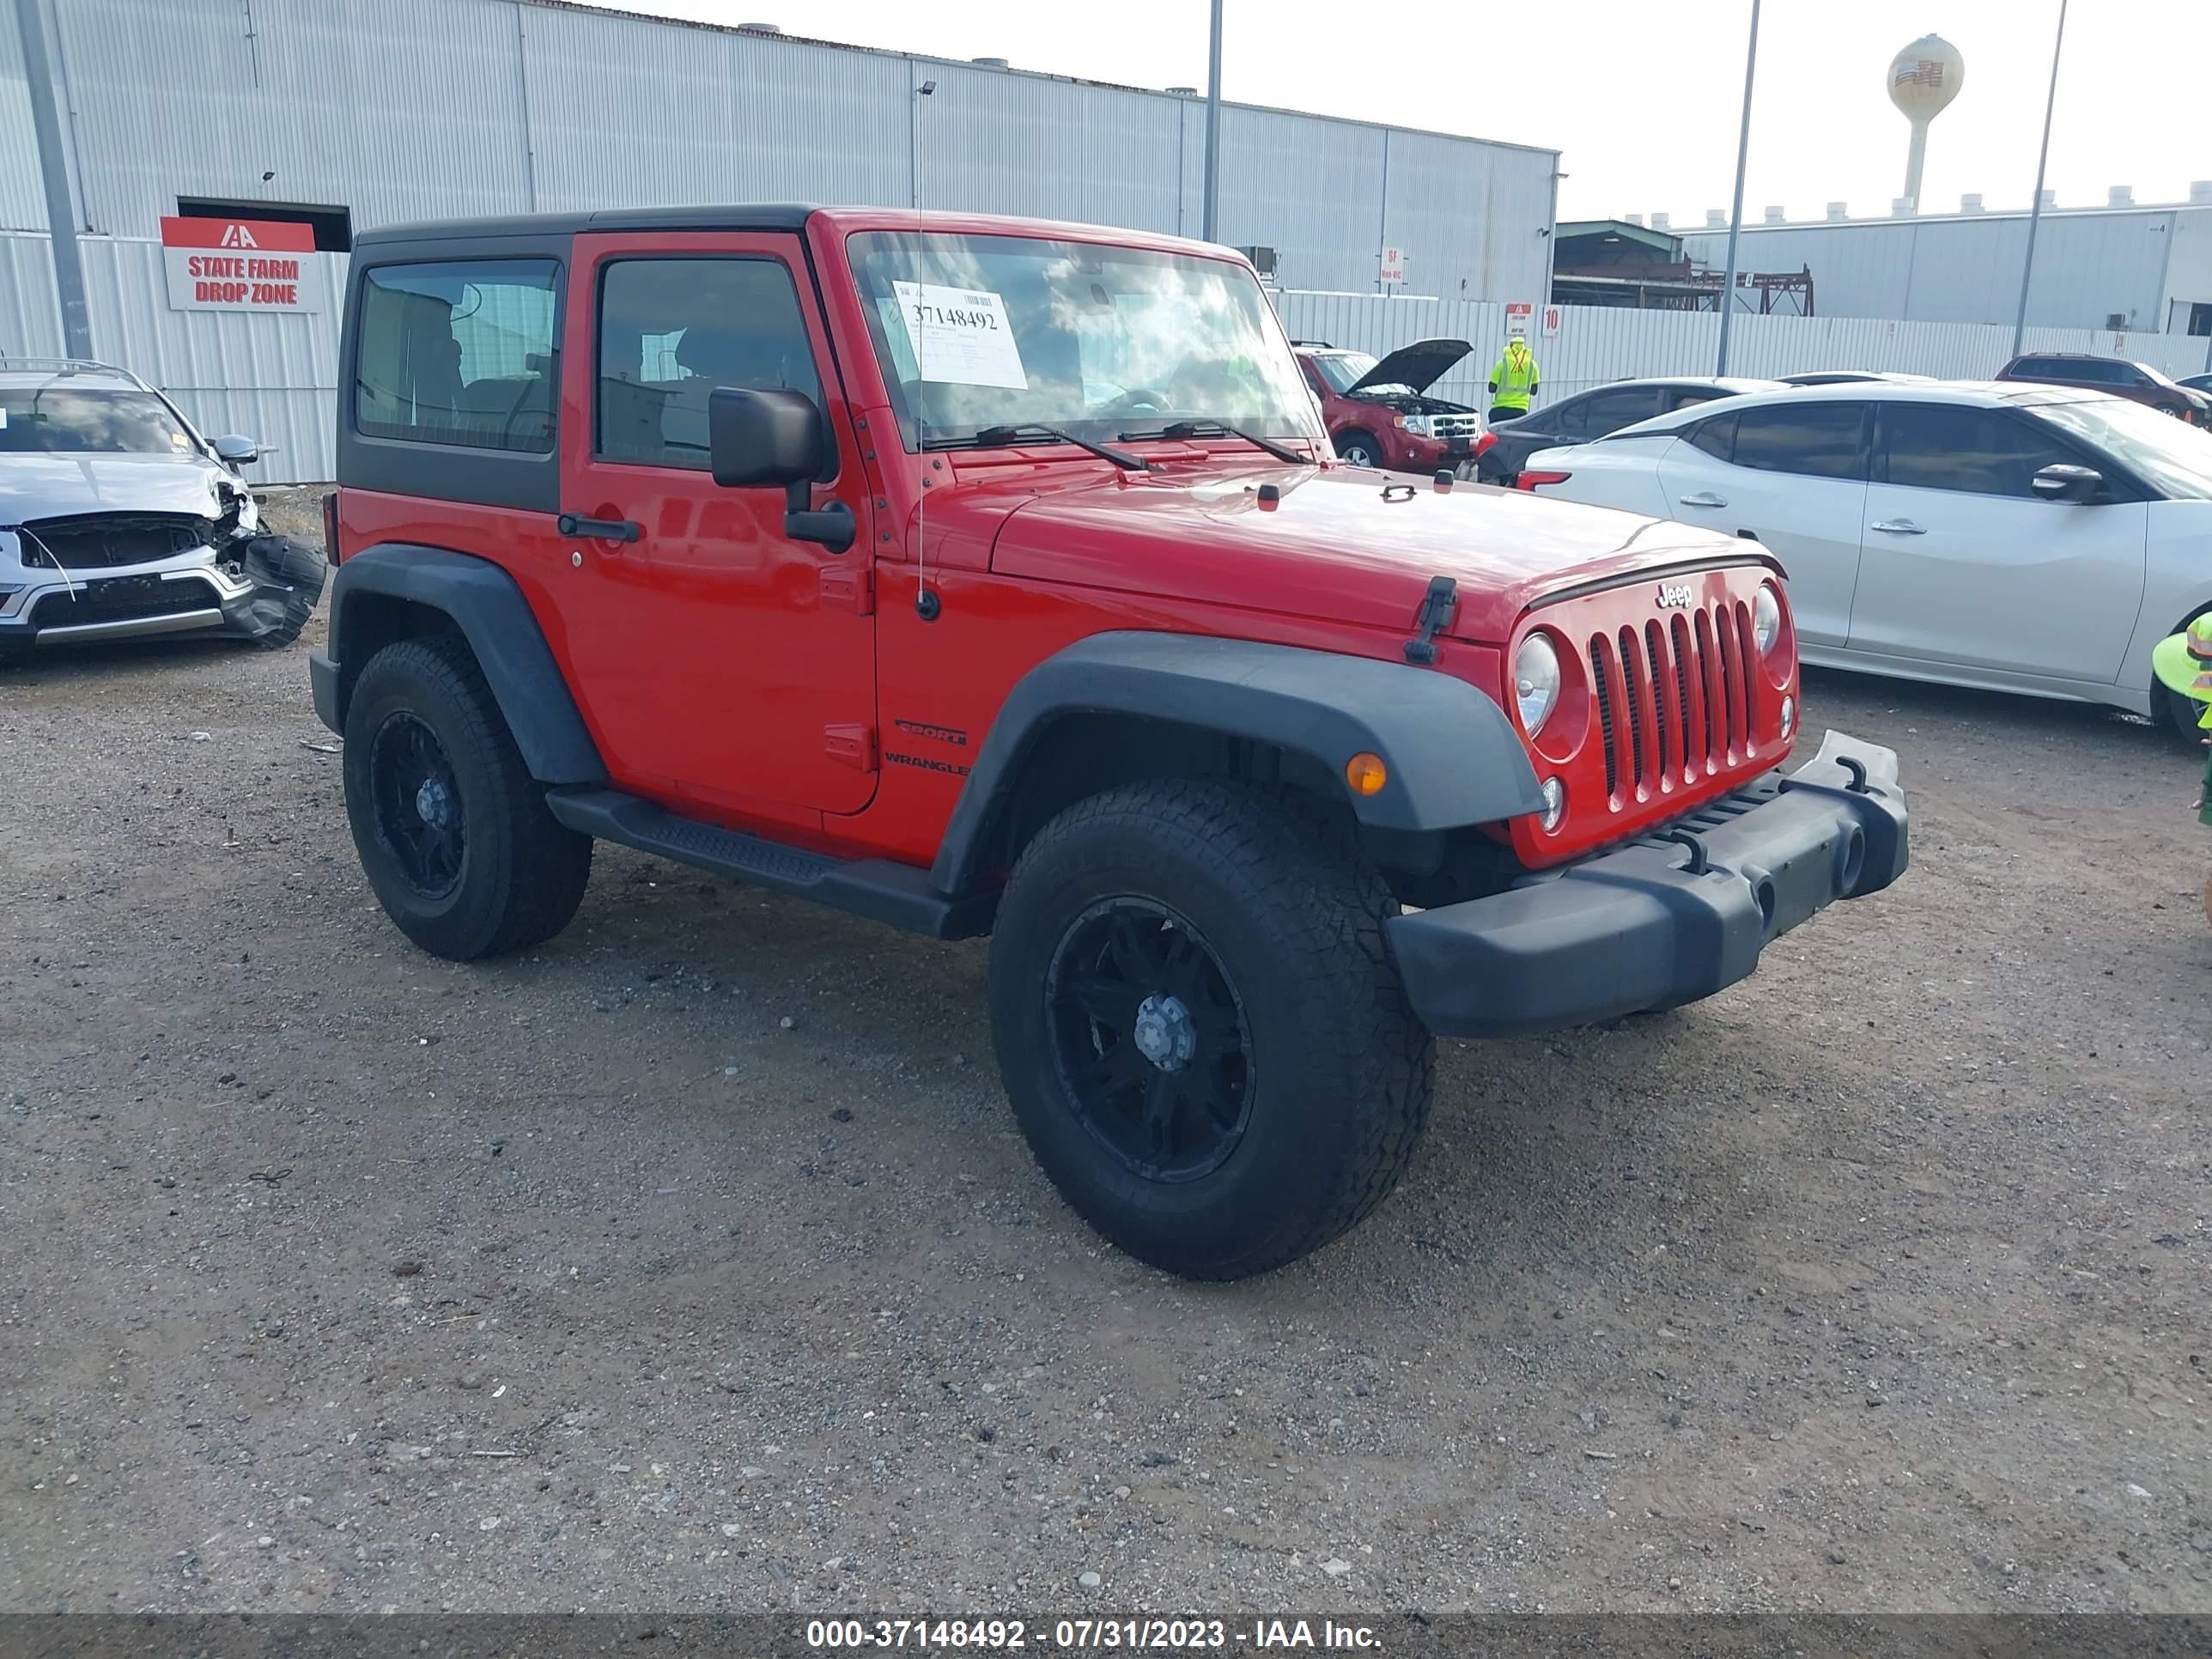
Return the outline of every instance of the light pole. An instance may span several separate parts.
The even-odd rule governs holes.
[[[2029,221],[2027,242],[2011,356],[2018,357],[2022,350],[2033,258],[2044,198],[2044,188],[2068,0],[2060,0],[2057,33],[2054,41],[2051,74],[2037,175]]]
[[[1224,0],[1212,0],[1202,224],[1202,239],[1209,242],[1217,240],[1218,192],[1219,141]]]
[[[94,356],[87,294],[76,232],[76,216],[63,149],[61,125],[49,51],[36,0],[19,0],[16,8],[36,153],[40,164],[51,238],[51,252],[61,313],[64,356],[86,360]]]
[[[1728,371],[1740,230],[1742,219],[1749,129],[1751,120],[1760,7],[1760,0],[1753,0],[1739,147],[1723,287],[1720,298],[1721,314],[1717,374],[1724,376]]]

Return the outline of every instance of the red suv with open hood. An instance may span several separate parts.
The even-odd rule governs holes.
[[[1433,1036],[1525,1033],[1688,1002],[1743,979],[1780,933],[1893,881],[1906,863],[1905,811],[1891,751],[1833,734],[1788,773],[1802,696],[1782,572],[1761,547],[1729,534],[1493,489],[1385,479],[1340,461],[1251,266],[1221,247],[1133,232],[910,210],[732,207],[633,210],[374,229],[355,241],[340,360],[335,577],[327,648],[312,664],[317,712],[343,736],[345,810],[370,887],[406,937],[452,960],[539,948],[577,912],[601,840],[941,939],[991,934],[987,997],[957,973],[945,1019],[917,1024],[890,1012],[881,962],[846,961],[865,1042],[969,1048],[986,1012],[1016,1121],[1071,1204],[1134,1255],[1188,1275],[1229,1279],[1286,1262],[1349,1228],[1405,1170],[1430,1106]],[[631,1109],[696,1110],[678,1079]]]
[[[1427,395],[1428,388],[1449,373],[1473,348],[1463,339],[1431,339],[1398,349],[1378,361],[1370,354],[1309,341],[1293,343],[1310,385],[1322,401],[1324,420],[1337,455],[1353,465],[1430,475],[1478,457],[1494,441],[1477,409]]]

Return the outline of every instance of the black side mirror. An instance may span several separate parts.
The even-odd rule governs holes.
[[[792,390],[719,387],[708,398],[711,472],[717,484],[732,489],[782,487],[787,494],[784,532],[791,539],[817,542],[834,552],[843,552],[855,538],[856,528],[851,512],[838,501],[821,512],[811,509],[811,483],[821,476],[830,448],[827,424],[820,410],[806,394]]]
[[[2031,479],[2031,488],[2037,498],[2057,502],[2085,503],[2093,500],[2104,486],[2102,474],[2093,468],[2070,464],[2054,464],[2040,469]]]
[[[240,435],[228,434],[214,439],[212,447],[218,459],[235,468],[254,464],[260,458],[261,449],[255,441]]]

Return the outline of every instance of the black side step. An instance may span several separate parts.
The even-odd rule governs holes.
[[[556,818],[572,830],[751,884],[801,896],[915,933],[946,940],[988,933],[998,899],[995,892],[950,896],[932,886],[928,872],[884,860],[839,860],[671,813],[644,799],[607,789],[568,787],[548,791],[547,803]]]

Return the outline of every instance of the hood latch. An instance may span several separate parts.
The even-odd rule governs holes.
[[[1436,635],[1450,623],[1456,611],[1456,581],[1452,577],[1432,577],[1417,616],[1418,636],[1405,642],[1404,652],[1407,662],[1419,665],[1433,664],[1437,659]]]

